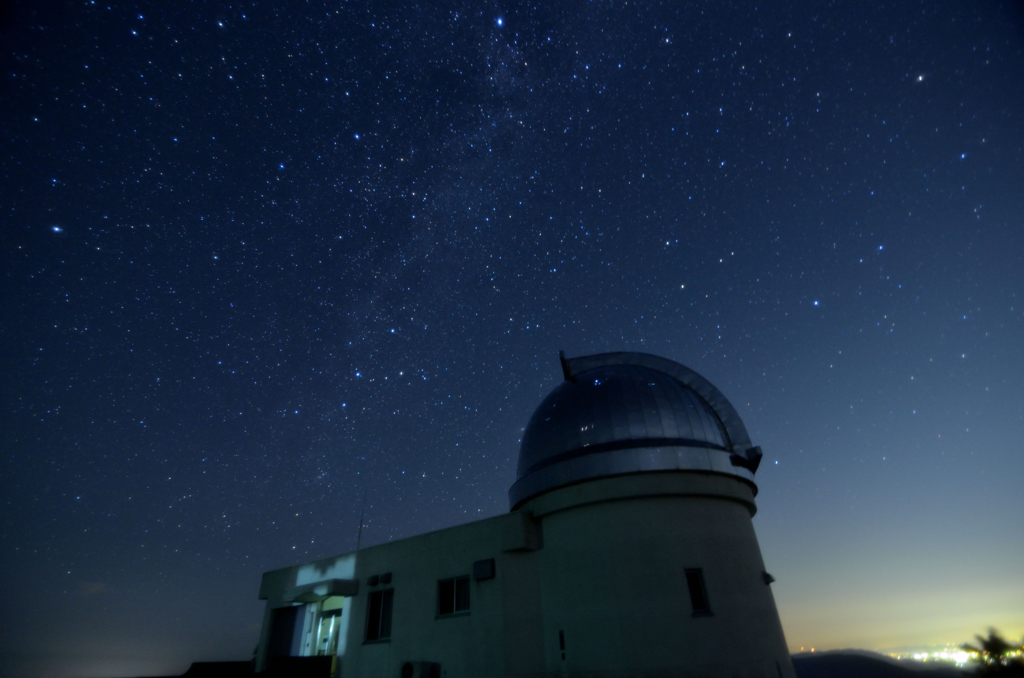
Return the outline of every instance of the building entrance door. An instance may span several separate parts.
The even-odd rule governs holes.
[[[323,600],[320,605],[319,621],[317,627],[316,655],[321,656],[333,656],[337,654],[338,644],[341,628],[341,620],[344,609],[344,596],[332,596]]]

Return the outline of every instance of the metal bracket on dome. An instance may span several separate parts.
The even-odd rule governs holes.
[[[651,368],[670,375],[694,391],[707,402],[723,424],[733,456],[738,458],[733,465],[745,467],[752,472],[756,471],[762,455],[760,449],[753,446],[748,433],[737,411],[723,393],[700,374],[674,361],[650,354],[635,352],[613,352],[566,359],[560,351],[560,361],[567,380],[576,381],[574,376],[590,369],[613,365],[634,365]]]
[[[732,465],[748,469],[753,474],[755,475],[764,454],[759,446],[755,446],[748,449],[745,455],[733,454],[729,457]]]

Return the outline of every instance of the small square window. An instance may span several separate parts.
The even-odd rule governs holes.
[[[446,616],[470,611],[470,580],[469,576],[455,578],[438,581],[438,616]]]
[[[376,642],[388,640],[391,636],[393,596],[394,589],[374,591],[370,593],[368,607],[366,637],[366,642]]]
[[[694,616],[706,616],[712,614],[710,608],[706,589],[701,568],[685,569],[685,575],[692,607],[692,612]]]

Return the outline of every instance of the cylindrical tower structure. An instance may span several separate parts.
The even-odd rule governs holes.
[[[751,520],[756,510],[754,477],[762,452],[752,445],[739,415],[722,393],[700,375],[673,361],[642,353],[609,353],[561,360],[565,381],[547,396],[531,417],[522,441],[517,480],[510,490],[511,508],[529,513],[541,523],[545,547],[538,551],[546,673],[583,676],[727,676],[794,678],[793,668]]]

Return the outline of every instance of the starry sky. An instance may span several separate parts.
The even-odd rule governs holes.
[[[365,502],[364,546],[507,512],[522,430],[535,406],[562,379],[556,352],[646,351],[674,359],[702,373],[731,399],[764,452],[755,524],[790,647],[886,649],[966,641],[992,624],[1014,639],[1024,634],[1024,87],[1024,9],[1019,2],[440,2],[76,2],[9,3],[0,13],[0,669],[6,677],[180,673],[191,661],[251,658],[263,610],[257,594],[262,571],[353,549]]]

